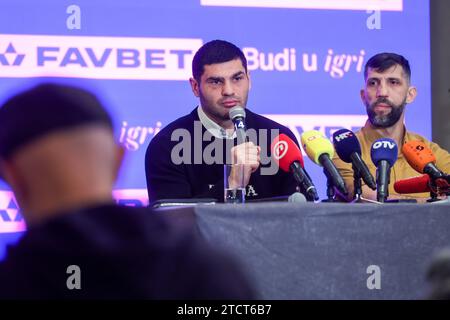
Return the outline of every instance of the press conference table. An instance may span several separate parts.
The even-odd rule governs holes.
[[[162,209],[160,213],[170,215],[176,224],[183,227],[194,225],[206,240],[216,246],[225,247],[238,257],[245,271],[254,283],[260,298],[265,299],[416,299],[426,297],[426,271],[435,252],[450,245],[450,204],[387,204],[299,203],[275,202],[238,205],[221,204]]]

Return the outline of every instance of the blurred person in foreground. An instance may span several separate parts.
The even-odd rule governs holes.
[[[254,296],[238,265],[225,254],[211,249],[190,229],[174,228],[168,217],[145,208],[128,207],[116,205],[112,197],[112,189],[122,160],[123,150],[114,140],[112,120],[96,97],[88,91],[76,87],[51,84],[41,84],[9,99],[0,109],[0,175],[11,187],[20,207],[28,229],[18,243],[8,249],[6,259],[0,263],[0,299],[89,298],[200,299],[248,299]]]

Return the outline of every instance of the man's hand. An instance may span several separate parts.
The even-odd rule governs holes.
[[[248,184],[251,174],[257,170],[260,164],[260,147],[253,144],[253,142],[246,142],[239,145],[233,147],[231,150],[232,161],[233,165],[228,179],[230,188],[244,187]],[[243,180],[241,186],[241,179]]]

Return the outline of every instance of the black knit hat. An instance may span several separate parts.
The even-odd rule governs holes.
[[[7,159],[19,148],[39,137],[57,130],[69,129],[77,126],[98,123],[106,126],[113,130],[113,126],[111,118],[95,95],[83,89],[70,86],[55,84],[42,84],[10,98],[0,109],[0,158]]]

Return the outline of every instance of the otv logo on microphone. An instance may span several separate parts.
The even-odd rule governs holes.
[[[385,141],[377,141],[373,144],[372,148],[375,149],[381,149],[379,148],[387,149],[391,149],[391,150],[395,148],[396,146],[395,142]]]

